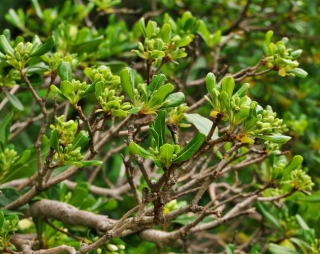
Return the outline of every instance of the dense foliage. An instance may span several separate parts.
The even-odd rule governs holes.
[[[191,253],[320,253],[320,221],[318,211],[320,205],[318,167],[320,162],[319,109],[319,78],[314,72],[319,67],[318,36],[320,27],[317,1],[221,1],[122,1],[118,0],[52,1],[33,0],[23,3],[4,3],[8,9],[0,26],[0,248],[3,253],[117,253],[147,253],[166,252]]]

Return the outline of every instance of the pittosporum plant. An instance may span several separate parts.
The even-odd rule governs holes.
[[[0,250],[4,253],[138,253],[158,252],[199,253],[319,253],[319,232],[310,223],[314,221],[304,213],[309,202],[318,202],[318,196],[311,191],[314,185],[301,155],[290,154],[291,137],[288,133],[290,127],[277,111],[276,105],[269,105],[251,95],[251,89],[255,89],[251,78],[273,77],[276,71],[280,76],[307,77],[307,72],[298,67],[302,50],[292,50],[286,37],[275,43],[271,40],[274,32],[269,31],[255,42],[259,56],[253,66],[251,59],[241,61],[242,69],[234,71],[238,64],[228,61],[228,53],[244,34],[250,34],[252,28],[241,20],[252,21],[246,12],[259,10],[257,4],[248,1],[235,23],[226,28],[209,15],[203,18],[184,10],[179,15],[171,9],[175,4],[183,6],[179,1],[161,1],[161,6],[168,12],[153,19],[157,12],[153,8],[150,15],[145,6],[140,7],[147,14],[138,19],[133,15],[142,11],[118,7],[122,1],[67,1],[61,6],[47,8],[32,0],[33,12],[9,9],[6,20],[23,32],[17,35],[5,29],[0,36],[0,117]],[[213,11],[204,3],[204,13]],[[35,25],[40,21],[44,27]],[[190,7],[198,8],[195,2]],[[240,46],[238,54],[243,54]]]

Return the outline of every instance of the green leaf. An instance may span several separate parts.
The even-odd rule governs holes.
[[[144,18],[141,18],[139,21],[139,26],[142,33],[144,37],[147,37],[146,32],[145,22]]]
[[[286,175],[290,173],[292,171],[299,168],[300,167],[301,167],[303,161],[303,157],[301,155],[297,155],[295,156],[294,156],[289,164],[283,169],[284,173],[284,175]]]
[[[180,162],[188,160],[196,153],[203,143],[205,141],[206,137],[205,135],[199,132],[193,137],[193,138],[180,152],[174,160],[174,162]]]
[[[127,67],[121,71],[120,74],[121,82],[121,86],[123,90],[132,102],[134,102],[134,90],[135,86],[134,77],[134,73],[132,69],[128,67]]]
[[[171,163],[170,163],[173,157],[174,151],[174,147],[172,145],[168,144],[164,144],[164,145],[160,147],[160,156],[165,162],[165,164],[166,168],[170,168],[169,167]]]
[[[4,94],[5,92],[6,96],[10,102],[14,107],[20,111],[23,111],[24,109],[24,108],[22,104],[18,98],[14,95],[5,90],[4,89]]]
[[[5,36],[6,35],[0,35],[0,52],[5,55],[7,54],[12,55],[14,54],[14,50],[11,46],[9,42]]]
[[[89,41],[87,41],[80,43],[72,45],[70,51],[72,53],[76,53],[80,55],[84,53],[90,54],[96,51],[98,47],[104,39],[104,37],[103,36],[99,36],[99,37],[92,39]]]
[[[280,220],[276,218],[266,209],[264,207],[261,203],[257,202],[259,203],[257,203],[258,209],[264,217],[266,219],[274,225],[280,230],[282,230],[281,224]]]
[[[129,147],[129,151],[133,154],[138,155],[144,158],[148,158],[153,155],[146,150],[140,146],[133,142],[130,142]]]
[[[199,131],[201,133],[207,136],[209,133],[213,124],[214,123],[210,120],[198,114],[189,114],[185,113],[184,115],[187,121],[195,125],[195,126]],[[216,128],[212,137],[212,139],[214,139],[218,138],[218,129]]]
[[[168,95],[165,99],[165,101],[161,104],[161,108],[163,108],[176,107],[180,105],[185,101],[185,97],[184,93],[180,92],[176,92],[178,93],[173,93]]]
[[[88,189],[77,185],[74,189],[72,193],[72,195],[70,199],[69,204],[74,206],[76,207],[80,207],[86,198],[88,197],[89,193]]]
[[[160,58],[165,56],[165,53],[163,51],[159,50],[152,50],[150,55],[149,60],[154,60],[152,59]]]
[[[162,40],[163,40],[164,43],[168,44],[170,42],[171,34],[171,25],[167,23],[163,25],[161,29],[160,35]]]
[[[129,114],[136,114],[140,111],[141,107],[140,106],[138,107],[134,107],[127,111]]]
[[[300,68],[296,68],[288,70],[288,73],[294,74],[296,76],[303,78],[305,78],[308,74],[307,72]]]
[[[40,19],[43,19],[43,15],[39,4],[38,1],[39,0],[31,0],[33,7],[37,15]]]
[[[210,46],[213,47],[219,44],[221,41],[222,35],[221,37],[222,33],[221,30],[217,30],[213,35],[212,40],[210,42]]]
[[[29,149],[25,150],[24,150],[22,154],[19,158],[15,163],[15,165],[19,165],[22,164],[22,165],[28,162],[29,159],[31,154],[31,150]]]
[[[59,153],[59,138],[60,134],[58,130],[57,129],[53,129],[55,130],[52,130],[50,138],[50,145],[55,151]]]
[[[1,234],[4,227],[5,222],[5,218],[3,212],[0,211],[0,232]]]
[[[98,166],[102,164],[104,162],[97,160],[91,160],[87,161],[81,161],[82,167],[94,166]]]
[[[210,73],[207,74],[206,79],[206,86],[207,90],[213,99],[215,96],[213,92],[213,89],[216,88],[216,78],[214,74],[210,72]]]
[[[298,214],[295,215],[297,221],[302,229],[305,231],[311,230],[310,229],[310,228],[306,223],[302,217]]]
[[[5,147],[7,143],[7,142],[10,132],[10,128],[13,115],[13,114],[12,110],[10,113],[6,114],[1,123],[0,124],[0,144],[2,143]]]
[[[74,95],[74,90],[72,85],[71,82],[67,81],[68,80],[63,80],[60,85],[60,88],[62,93],[66,98],[71,99],[72,99],[72,98],[75,94]]]
[[[72,68],[69,62],[64,62],[64,61],[60,63],[57,69],[59,75],[62,81],[66,81],[64,80],[71,82],[72,80]]]
[[[25,26],[24,21],[22,17],[19,17],[19,16],[15,10],[13,9],[9,9],[9,11],[7,15],[5,16],[8,21],[9,22],[17,27],[23,31],[25,31]],[[18,12],[23,10],[19,9]],[[19,14],[21,14],[20,12]]]
[[[203,20],[199,20],[198,31],[197,31],[199,34],[203,39],[207,45],[207,46],[211,46],[210,43],[210,32],[209,32],[205,23]]]
[[[239,96],[240,97],[241,97],[245,96],[247,92],[250,87],[250,84],[248,83],[244,83],[246,84],[243,84],[235,94]]]
[[[104,211],[111,211],[117,208],[118,207],[118,203],[114,198],[110,198],[106,204],[103,208]]]
[[[268,251],[269,249],[270,253],[275,254],[298,254],[300,253],[294,250],[290,249],[289,249],[273,243],[269,243],[268,246]]]
[[[150,37],[151,39],[156,31],[157,25],[158,24],[154,21],[149,20],[145,31],[146,31],[146,37],[150,39]]]
[[[227,111],[231,111],[230,101],[230,97],[228,96],[227,92],[223,91],[220,93],[221,103],[224,107],[225,109],[226,107]]]
[[[225,249],[226,254],[234,254],[235,247],[234,244],[228,244]]]
[[[71,151],[79,147],[83,148],[84,147],[87,145],[90,139],[89,135],[87,131],[85,131],[83,130],[79,132],[76,136],[72,143]]]
[[[281,144],[285,143],[291,139],[291,137],[290,136],[280,135],[255,135],[254,137],[268,141],[272,142],[273,143],[277,143]]]
[[[127,112],[121,109],[116,109],[118,110],[113,110],[112,113],[113,116],[118,117],[126,117],[127,116]]]
[[[148,88],[148,96],[149,96],[155,92],[155,91],[159,89],[159,88],[162,84],[165,81],[166,77],[164,74],[160,74],[158,75],[153,75],[152,78],[151,82],[148,87],[147,90]]]
[[[162,86],[156,91],[153,93],[151,98],[148,104],[150,110],[158,106],[159,107],[160,107],[162,103],[169,93],[170,93],[174,90],[174,86],[171,84],[167,84],[163,86]]]
[[[158,136],[158,140],[156,140],[157,144],[157,147],[160,148],[165,142],[166,122],[165,124],[165,122],[166,114],[164,110],[159,110],[158,113],[157,117],[155,121],[152,125],[153,129],[154,129]]]
[[[235,86],[235,82],[233,78],[234,77],[229,76],[222,79],[221,87],[221,90],[227,93],[229,98],[231,98],[233,94],[233,91]]]
[[[53,36],[52,36],[42,45],[34,52],[30,54],[30,57],[38,57],[43,55],[50,51],[54,46],[55,45],[55,41]]]
[[[316,192],[315,192],[310,196],[306,196],[298,197],[296,200],[299,202],[316,203],[320,203],[320,192],[318,191]]]

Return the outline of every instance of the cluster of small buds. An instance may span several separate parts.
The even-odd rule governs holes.
[[[282,133],[287,131],[287,129],[285,124],[283,124],[283,119],[276,118],[276,113],[272,110],[271,106],[268,105],[265,110],[257,114],[257,120],[255,129],[251,131],[252,136],[253,135],[261,134]]]
[[[14,48],[14,52],[13,55],[9,54],[6,55],[6,59],[8,64],[12,65],[15,69],[20,70],[22,70],[29,59],[29,55],[33,47],[33,44],[29,42],[25,43],[21,42],[17,44],[18,45]]]
[[[10,246],[12,246],[11,242],[10,244],[10,239],[11,237],[17,229],[18,224],[19,220],[18,216],[10,216],[10,214],[7,218],[3,213],[4,212],[0,212],[0,214],[2,218],[2,224],[0,230],[0,251],[7,250],[8,250]],[[7,251],[3,252],[1,253],[7,253],[5,252]]]
[[[51,55],[48,54],[43,56],[42,57],[43,60],[48,63],[50,71],[56,71],[59,65],[63,62],[67,62],[71,65],[69,66],[76,66],[78,63],[78,59],[77,59],[75,54],[71,54],[64,56],[61,52],[57,52]]]
[[[102,248],[99,248],[96,250],[97,254],[104,254],[102,253],[111,254],[115,254],[124,253],[125,247],[125,245],[121,244],[109,243],[105,246],[107,247],[103,250]]]
[[[178,209],[178,203],[176,199],[175,199],[173,200],[172,200],[165,204],[164,209],[164,214],[165,214]]]
[[[63,92],[70,102],[70,103],[74,105],[78,103],[78,102],[85,94],[85,92],[88,87],[87,83],[85,82],[81,82],[78,80],[72,79],[72,81],[71,82],[67,81],[62,81],[68,83],[64,86],[67,87],[67,86],[70,88],[63,89],[61,85],[61,91]],[[68,90],[68,94],[67,92]]]
[[[169,110],[168,116],[169,120],[169,124],[172,124],[177,125],[180,127],[188,127],[192,126],[190,124],[182,123],[182,120],[185,118],[184,113],[186,113],[189,107],[188,107],[186,103],[184,103],[177,107],[175,107]]]
[[[11,69],[6,75],[0,71],[0,87],[13,87],[17,82],[17,81],[21,79],[21,76],[19,72],[15,69]]]
[[[106,84],[109,89],[117,89],[120,85],[120,77],[116,75],[113,75],[110,68],[102,65],[102,66],[97,67],[87,68],[84,70],[84,74],[89,78],[91,82],[95,82],[102,81],[105,86]]]
[[[271,40],[273,34],[272,30],[266,33],[266,39],[264,47],[264,50],[267,56],[265,60],[268,67],[273,69],[278,70],[278,74],[283,77],[287,75],[291,76],[306,77],[308,73],[298,67],[299,63],[296,59],[302,54],[302,50],[297,50],[293,51],[291,48],[287,48],[286,45],[289,41],[288,38],[284,38],[276,43],[272,43]]]
[[[266,147],[266,151],[270,152],[274,151],[279,150],[279,144],[274,143],[269,141],[265,141],[265,143],[264,143]]]
[[[61,163],[63,163],[66,161],[82,161],[83,157],[81,153],[81,147],[78,147],[72,150],[73,146],[72,144],[69,144],[64,147],[60,145],[59,148],[59,153],[55,153],[55,158],[56,160],[60,160]]]
[[[102,108],[95,111],[97,112],[101,112],[102,111],[107,112],[111,111],[112,115],[115,116],[124,117],[128,114],[125,112],[131,108],[131,103],[127,102],[122,103],[124,98],[124,96],[117,96],[115,90],[109,90],[109,88],[105,88],[104,90],[97,98]]]
[[[56,129],[59,131],[60,135],[59,140],[59,144],[61,144],[64,146],[65,146],[72,143],[74,139],[77,132],[78,126],[78,124],[72,120],[65,122],[65,116],[63,115],[61,116],[56,118],[56,125],[50,125],[51,129]]]
[[[193,35],[187,35],[181,36],[173,33],[175,32],[171,23],[166,23],[164,24],[161,29],[158,27],[156,22],[152,21],[148,22],[146,27],[144,19],[140,20],[141,29],[145,37],[144,45],[140,41],[138,44],[138,50],[133,50],[138,56],[148,61],[148,63],[152,63],[160,59],[165,62],[171,61],[175,62],[174,60],[179,58],[186,57],[188,53],[185,53],[185,46],[189,45],[192,40]],[[187,16],[184,21],[187,22],[187,19],[192,19],[192,16]]]
[[[310,176],[306,174],[306,172],[301,169],[297,169],[293,171],[292,170],[290,177],[291,175],[291,183],[292,187],[296,189],[302,191],[300,190],[307,191],[311,191],[314,184]]]
[[[9,170],[11,166],[15,163],[19,156],[18,156],[16,151],[14,149],[6,148],[0,154],[0,180],[2,175],[3,177],[7,170]]]

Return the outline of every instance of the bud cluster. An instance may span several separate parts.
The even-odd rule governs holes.
[[[14,149],[6,148],[1,152],[0,153],[0,181],[15,162],[16,162],[19,156],[18,156],[16,151]]]
[[[100,81],[110,89],[118,89],[120,85],[120,77],[116,75],[115,74],[114,76],[109,67],[102,65],[98,67],[87,68],[84,70],[84,74],[89,78],[92,83]]]
[[[64,115],[60,115],[62,116],[56,118],[56,125],[50,125],[50,128],[58,130],[60,135],[59,136],[59,144],[62,144],[63,146],[67,146],[67,145],[72,143],[75,138],[77,132],[78,126],[78,124],[73,120],[65,121],[65,117]]]
[[[288,38],[284,38],[276,43],[272,43],[271,40],[273,35],[272,31],[267,32],[265,42],[263,47],[265,52],[266,56],[265,60],[268,67],[277,70],[279,75],[283,77],[287,75],[292,76],[305,77],[307,76],[307,72],[300,68],[296,68],[299,66],[299,62],[296,59],[302,54],[302,50],[296,50],[294,51],[290,48],[285,47],[288,43]]]

